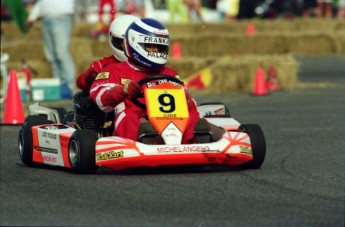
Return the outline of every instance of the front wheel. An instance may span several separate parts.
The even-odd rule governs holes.
[[[21,129],[19,132],[18,143],[19,155],[21,160],[25,165],[30,166],[34,166],[33,157],[33,144],[32,131],[32,127],[39,125],[48,124],[52,124],[53,122],[49,120],[46,120],[42,117],[38,115],[29,115],[25,120],[24,124],[23,124]]]
[[[82,173],[80,174],[89,173],[95,173],[98,168],[95,162],[95,148],[96,142],[98,138],[94,130],[88,129],[80,129],[82,130],[77,130],[73,133],[68,146],[69,150],[69,158],[72,170],[77,173]]]
[[[239,127],[239,131],[247,133],[249,135],[252,147],[253,158],[254,159],[250,161],[241,165],[241,167],[249,169],[256,169],[260,168],[264,161],[266,153],[266,143],[265,139],[264,134],[260,126],[255,124],[244,124],[246,125],[242,125]]]

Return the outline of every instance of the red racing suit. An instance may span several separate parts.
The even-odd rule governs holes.
[[[89,91],[93,81],[96,77],[99,72],[105,67],[110,64],[115,63],[119,63],[119,62],[112,54],[111,56],[105,57],[101,59],[95,61],[90,65],[88,69],[77,78],[76,83],[77,87],[83,91]]]
[[[137,70],[134,66],[127,62],[120,62],[122,63],[108,65],[97,77],[93,83],[90,92],[91,99],[97,104],[99,108],[105,112],[114,111],[114,107],[118,105],[119,103],[124,102],[125,107],[123,111],[118,114],[115,120],[115,128],[114,132],[118,136],[131,139],[136,141],[138,138],[138,130],[141,118],[145,118],[147,116],[147,112],[132,102],[130,97],[125,93],[123,84],[129,80],[138,81],[153,74],[152,72],[141,71]],[[193,98],[189,94],[186,90],[186,94],[189,113],[189,121],[181,143],[191,143],[194,138],[194,134],[193,133],[196,121],[200,119],[196,104]],[[170,68],[163,66],[158,72],[154,72],[154,74],[165,74],[167,75],[176,76],[177,72]],[[144,98],[139,98],[139,101],[144,102]]]

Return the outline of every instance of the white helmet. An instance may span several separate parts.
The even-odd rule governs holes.
[[[144,18],[137,20],[129,25],[125,35],[124,42],[124,52],[126,56],[130,59],[138,66],[144,69],[157,70],[164,66],[167,63],[170,43],[170,38],[168,29],[161,23],[155,19],[149,18]],[[153,48],[156,49],[155,51],[149,50]]]
[[[126,31],[128,27],[131,23],[139,18],[135,16],[131,15],[123,15],[119,16],[113,20],[110,26],[109,33],[109,43],[115,58],[121,62],[126,60],[127,58],[123,52],[123,39]]]

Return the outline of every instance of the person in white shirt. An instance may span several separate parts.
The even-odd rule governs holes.
[[[75,85],[75,65],[69,50],[70,41],[73,22],[73,17],[75,6],[74,7],[75,0],[38,0],[34,5],[26,21],[27,25],[31,25],[40,18],[42,21],[42,31],[45,56],[50,63],[52,68],[53,77],[62,79],[61,80],[63,88],[66,84],[70,88],[67,94],[62,92],[62,98],[72,98],[73,95],[70,89],[74,89]]]

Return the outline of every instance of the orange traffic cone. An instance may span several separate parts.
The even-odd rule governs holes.
[[[265,71],[261,68],[260,68],[256,70],[255,82],[253,91],[253,95],[258,96],[267,95],[268,93],[266,85],[265,77],[264,72]]]
[[[271,66],[270,66],[268,70],[268,77],[267,86],[268,90],[275,91],[281,90],[280,89],[280,88],[277,77],[277,72],[275,68]]]
[[[182,56],[181,48],[179,43],[177,42],[173,44],[172,49],[172,58],[176,59],[180,59]]]
[[[251,36],[255,35],[256,29],[254,24],[252,23],[248,23],[247,26],[247,36]]]
[[[13,71],[10,71],[10,75],[5,104],[3,124],[20,124],[24,123],[24,109],[20,93],[18,86],[17,75],[16,71],[11,70]]]

